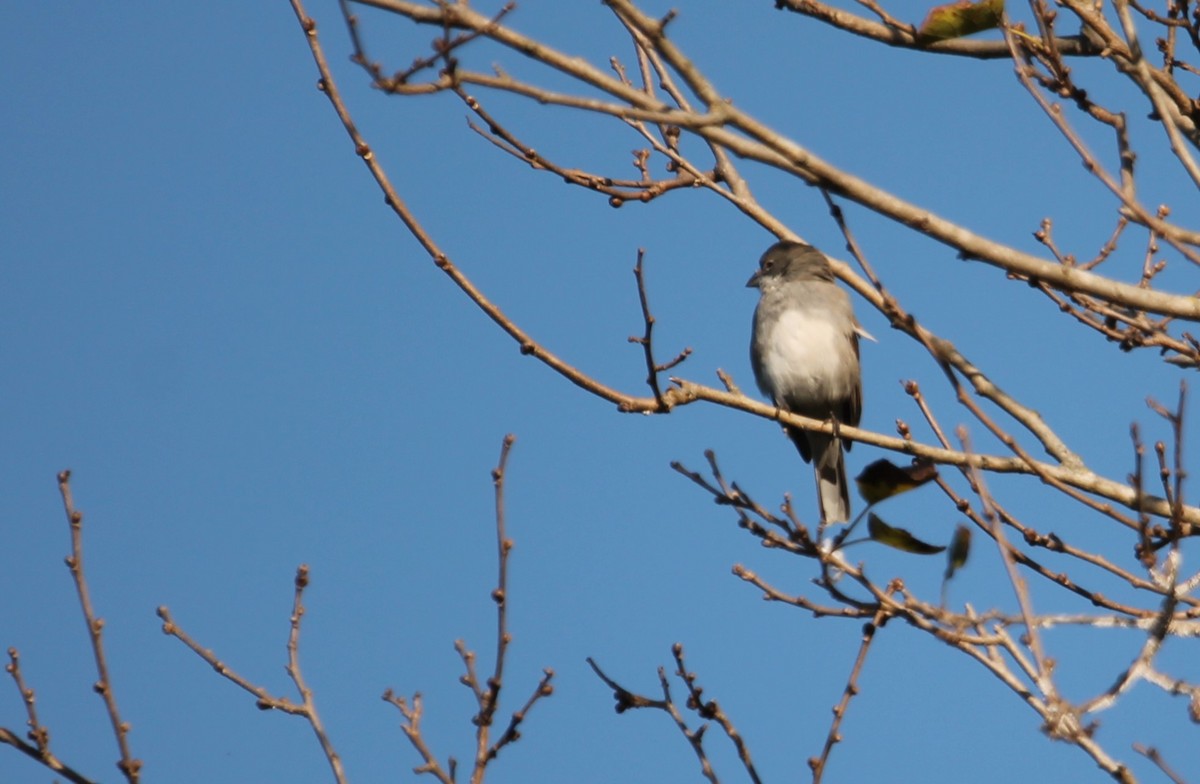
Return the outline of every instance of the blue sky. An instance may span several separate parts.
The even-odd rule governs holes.
[[[0,129],[0,388],[6,401],[0,419],[0,646],[16,646],[58,755],[95,778],[114,781],[116,752],[92,684],[90,653],[63,558],[70,546],[54,475],[69,467],[86,528],[86,563],[122,710],[148,781],[329,781],[310,730],[298,719],[266,713],[160,630],[153,608],[167,604],[181,625],[252,681],[290,695],[283,667],[294,568],[311,565],[302,663],[352,782],[395,780],[418,763],[382,690],[425,694],[427,739],[442,757],[469,758],[472,705],[452,643],[461,637],[491,666],[495,569],[491,471],[505,432],[518,435],[509,466],[508,523],[512,538],[509,699],[524,698],[546,665],[557,670],[555,697],[538,705],[489,780],[684,781],[698,776],[690,749],[662,714],[614,714],[609,693],[585,665],[589,655],[625,685],[651,694],[674,641],[747,738],[765,780],[805,779],[856,652],[860,623],[824,620],[765,602],[729,570],[742,562],[790,591],[813,593],[811,565],[763,549],[667,464],[701,468],[709,447],[741,485],[772,506],[787,492],[812,502],[811,474],[771,422],[698,405],[658,418],[621,415],[526,357],[452,286],[389,212],[319,92],[310,55],[289,6],[279,3],[0,6]],[[753,388],[746,349],[755,294],[742,286],[771,237],[713,196],[697,191],[619,209],[504,156],[466,128],[463,107],[448,97],[385,99],[347,62],[348,44],[333,2],[310,5],[358,123],[425,227],[484,291],[550,349],[611,385],[640,393],[643,357],[625,338],[642,330],[631,266],[644,247],[660,355],[694,349],[678,374],[710,384],[718,367]],[[734,102],[838,165],[995,239],[1038,253],[1032,232],[1051,215],[1059,244],[1087,257],[1108,238],[1115,212],[1002,63],[924,57],[851,39],[763,3],[682,2],[671,33]],[[1096,472],[1120,479],[1132,469],[1128,425],[1140,421],[1148,441],[1168,435],[1144,399],[1175,400],[1180,375],[1148,353],[1123,355],[999,273],[847,205],[851,227],[884,281],[909,309],[1047,419]],[[1043,738],[1036,715],[963,656],[896,622],[876,640],[826,780],[1080,780],[1099,773],[1078,750]],[[929,357],[859,302],[859,317],[880,342],[864,346],[865,427],[892,433],[899,418],[930,439],[900,381],[918,379],[945,425],[967,421]],[[593,118],[495,97],[484,104],[544,155],[628,177],[637,137]],[[1099,739],[1148,781],[1156,776],[1129,744],[1156,744],[1182,773],[1200,777],[1182,704],[1142,685],[1102,720]],[[529,0],[513,23],[595,61],[631,54],[613,18],[600,4]],[[1140,636],[1063,630],[1046,635],[1068,697],[1082,699],[1106,688],[1140,648]],[[1029,522],[1129,559],[1129,542],[1027,480],[995,480],[993,490]],[[808,241],[844,257],[841,238],[817,191],[746,164],[755,194]],[[1190,204],[1153,128],[1135,122],[1147,203]],[[857,552],[877,578],[901,576],[913,590],[935,597],[943,564],[866,545]],[[435,32],[363,13],[375,56],[398,68],[424,49]],[[888,519],[943,541],[958,520],[934,489],[890,502]],[[1013,607],[994,552],[980,552],[951,588],[952,601]],[[0,781],[46,781],[51,776],[13,751],[0,748]],[[0,725],[19,730],[24,718],[14,687],[0,684]],[[1130,236],[1114,275],[1135,280],[1144,248]],[[537,73],[507,52],[480,50],[470,61]],[[1197,675],[1176,642],[1163,655],[1179,675]],[[728,782],[739,778],[715,732],[709,742]],[[1087,611],[1039,587],[1039,608]],[[852,474],[882,454],[862,445],[848,456]],[[971,423],[979,449],[998,447]],[[1112,143],[1087,131],[1099,153]],[[1081,79],[1107,66],[1080,64]]]

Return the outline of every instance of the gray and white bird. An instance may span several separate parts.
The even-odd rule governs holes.
[[[760,290],[760,298],[754,313],[750,357],[759,390],[781,410],[857,427],[861,417],[862,394],[858,336],[871,337],[858,325],[847,293],[837,285],[827,258],[818,250],[801,242],[781,241],[771,246],[762,256],[758,268],[746,285]],[[832,435],[784,426],[804,461],[814,464],[821,518],[827,525],[850,520],[849,494],[841,439]]]

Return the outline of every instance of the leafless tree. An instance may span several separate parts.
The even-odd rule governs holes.
[[[606,0],[613,55],[608,63],[591,62],[510,25],[514,5],[485,9],[468,3],[370,0],[340,4],[356,62],[379,91],[411,101],[436,92],[456,95],[473,118],[471,128],[516,162],[599,194],[612,206],[665,199],[685,188],[706,190],[780,238],[800,239],[796,231],[756,199],[750,178],[766,167],[822,192],[854,264],[836,264],[840,279],[922,349],[950,386],[964,416],[1003,450],[991,455],[974,448],[965,427],[947,428],[916,382],[906,385],[923,421],[922,433],[902,422],[896,436],[785,414],[747,396],[723,373],[717,388],[681,375],[663,379],[687,354],[663,362],[654,349],[652,314],[639,256],[637,280],[646,328],[642,336],[649,394],[612,388],[587,371],[586,363],[555,355],[480,292],[422,225],[353,121],[326,61],[314,21],[298,1],[293,4],[314,53],[323,90],[389,205],[451,280],[529,354],[622,412],[665,414],[687,405],[719,405],[804,428],[823,429],[913,458],[914,467],[903,468],[871,501],[930,478],[938,465],[937,483],[949,503],[972,523],[956,543],[961,561],[972,529],[1008,571],[1013,607],[957,608],[911,593],[901,582],[880,583],[843,557],[846,531],[829,538],[787,502],[781,515],[725,478],[711,453],[707,472],[677,468],[734,512],[740,525],[764,543],[812,561],[821,597],[786,593],[745,567],[738,572],[771,598],[823,616],[866,620],[870,631],[897,617],[972,658],[1040,716],[1048,736],[1073,743],[1114,779],[1133,780],[1119,753],[1099,743],[1092,730],[1092,717],[1140,680],[1184,697],[1193,719],[1200,708],[1197,686],[1156,669],[1156,654],[1165,639],[1195,634],[1197,577],[1181,573],[1181,549],[1200,521],[1200,510],[1184,502],[1185,397],[1155,409],[1170,425],[1174,443],[1155,442],[1151,459],[1135,428],[1129,448],[1133,469],[1127,477],[1103,477],[1034,410],[998,385],[985,366],[917,320],[886,284],[891,273],[867,262],[841,207],[847,202],[953,248],[961,258],[984,262],[1123,351],[1156,351],[1169,366],[1190,370],[1200,361],[1200,346],[1186,326],[1200,316],[1200,299],[1156,285],[1169,265],[1186,278],[1200,260],[1200,233],[1173,218],[1170,207],[1145,203],[1129,115],[1149,113],[1162,134],[1137,143],[1168,146],[1181,172],[1200,186],[1196,161],[1200,105],[1186,92],[1200,40],[1200,13],[1187,3],[1168,2],[1158,11],[1135,3],[1033,2],[1005,17],[1002,3],[975,3],[985,22],[947,31],[903,21],[873,1],[841,6],[807,0],[777,0],[774,7],[886,46],[914,49],[928,56],[987,59],[1008,66],[1112,203],[1111,218],[1090,259],[1057,246],[1050,215],[1037,230],[1040,255],[986,237],[821,158],[797,136],[769,126],[720,90],[670,34],[675,12],[656,18],[631,0]],[[571,108],[598,118],[599,134],[630,133],[641,142],[632,173],[593,170],[537,152],[537,128],[518,127],[488,108],[505,95],[540,106]],[[1103,630],[1130,626],[1144,630],[1146,644],[1110,687],[1084,702],[1066,700],[1057,682],[1067,662],[1051,662],[1041,641],[1045,628],[1067,623]],[[1124,530],[1125,551],[1106,554],[1088,541],[1068,541],[1018,516],[987,488],[990,474],[1016,474],[1067,497],[1098,522]],[[367,46],[370,23],[388,15],[403,17],[438,32],[432,48],[383,64]],[[1074,595],[1081,603],[1078,614],[1040,613],[1030,585]],[[1110,80],[1134,86],[1125,104],[1094,99]],[[1142,244],[1135,272],[1122,269],[1118,244]],[[1073,63],[1098,61],[1112,67],[1088,72],[1100,85],[1081,84]],[[1096,154],[1084,139],[1098,128],[1107,136],[1109,153]],[[818,780],[837,734],[836,721],[824,752],[811,761]],[[620,705],[643,707],[614,683]],[[1130,601],[1112,599],[1115,585],[1132,589]],[[990,37],[964,37],[981,26],[995,28]],[[895,530],[876,518],[873,538]],[[838,718],[854,693],[853,674]]]
[[[318,84],[391,209],[448,278],[528,355],[621,413],[667,415],[685,406],[717,406],[889,450],[897,460],[878,462],[859,478],[872,540],[911,551],[937,550],[870,512],[879,501],[919,485],[942,492],[947,508],[967,521],[948,544],[947,581],[962,565],[974,538],[974,559],[995,559],[1009,579],[1010,599],[989,607],[916,594],[900,580],[883,580],[845,555],[850,528],[828,531],[790,503],[750,497],[709,452],[705,469],[675,468],[725,508],[748,535],[807,564],[815,589],[793,593],[741,565],[735,572],[769,599],[823,619],[852,619],[865,629],[823,748],[809,760],[814,782],[822,779],[874,639],[895,620],[966,656],[1036,714],[1047,737],[1071,744],[1114,780],[1134,782],[1126,748],[1112,748],[1095,730],[1096,716],[1141,682],[1181,698],[1180,721],[1200,721],[1200,684],[1159,665],[1163,643],[1200,633],[1200,574],[1185,573],[1182,552],[1200,524],[1200,508],[1185,501],[1187,394],[1181,377],[1176,401],[1151,404],[1172,437],[1146,445],[1137,426],[1131,429],[1128,476],[1107,477],[1090,468],[1098,456],[1081,454],[1028,404],[999,386],[986,357],[967,358],[954,335],[937,334],[914,316],[887,284],[902,272],[870,263],[842,206],[935,240],[963,258],[996,268],[997,285],[1017,285],[1061,311],[1064,330],[1079,325],[1121,352],[1156,352],[1166,373],[1183,374],[1200,365],[1200,344],[1188,329],[1200,316],[1200,299],[1188,291],[1200,258],[1200,231],[1146,195],[1138,158],[1161,146],[1192,187],[1200,186],[1200,103],[1188,93],[1200,59],[1200,5],[1169,0],[1156,9],[1137,2],[1032,1],[1018,9],[987,1],[970,5],[986,22],[943,30],[902,20],[873,0],[837,5],[809,0],[745,3],[744,14],[820,23],[881,46],[910,49],[924,57],[988,60],[1012,74],[1111,204],[1106,226],[1086,254],[1059,246],[1050,215],[1035,230],[1040,253],[1025,251],[1019,239],[993,240],[817,155],[799,135],[771,127],[722,90],[671,35],[676,12],[655,17],[633,0],[604,0],[604,24],[595,29],[611,43],[611,60],[594,63],[512,24],[516,8],[457,0],[340,0],[341,20],[312,18],[300,0],[290,0],[318,70]],[[641,346],[647,389],[615,389],[589,371],[586,357],[561,357],[501,309],[439,244],[393,181],[406,162],[381,160],[352,116],[329,61],[347,39],[352,61],[379,92],[408,102],[437,93],[456,96],[473,119],[469,128],[519,165],[598,194],[598,207],[643,204],[699,188],[780,238],[802,239],[800,232],[755,198],[754,179],[769,174],[820,192],[844,240],[848,261],[833,262],[839,279],[921,350],[951,390],[958,408],[939,411],[916,381],[906,383],[918,424],[899,421],[895,435],[786,413],[743,393],[723,371],[716,386],[683,374],[687,351],[661,356],[654,342],[655,319],[640,253],[635,272],[645,330],[632,340]],[[672,652],[685,700],[672,695],[672,673],[660,670],[661,693],[649,697],[626,688],[602,669],[603,651],[591,665],[612,690],[619,710],[660,709],[694,749],[704,777],[720,780],[703,741],[711,725],[734,745],[746,777],[760,781],[747,740],[717,702],[706,698],[679,645]],[[1060,681],[1078,662],[1053,660],[1044,642],[1048,629],[1066,625],[1087,629],[1100,642],[1117,630],[1138,630],[1143,642],[1109,684],[1085,700],[1066,698]],[[631,171],[592,170],[576,160],[556,160],[538,151],[536,117],[556,107],[594,116],[603,134],[625,134],[639,143]],[[478,704],[478,744],[470,778],[476,782],[539,697],[550,693],[549,670],[498,739],[489,736],[503,680],[506,541],[500,493],[507,447],[497,472],[500,580],[494,596],[500,611],[495,673],[481,682],[471,652],[459,647]],[[1022,519],[1005,493],[1058,494],[1122,544],[1063,538],[1048,522]],[[302,699],[299,704],[261,692],[183,634],[164,608],[165,629],[260,699],[260,705],[305,716],[322,744],[338,781],[342,775],[295,660],[288,664]],[[373,24],[393,16],[433,30],[433,46],[384,61],[368,46]],[[419,770],[444,782],[455,781],[455,763],[441,763],[420,735],[420,698],[404,700],[388,692],[421,759]],[[3,739],[71,778],[36,738],[40,725],[29,698],[32,747],[8,733]],[[1153,745],[1134,747],[1172,780],[1179,777]],[[490,107],[528,101],[521,127]],[[298,637],[306,572],[297,576],[293,634]],[[123,772],[134,782],[137,766],[122,745]],[[1002,475],[1023,481],[992,492]],[[25,694],[14,651],[9,668]],[[109,707],[123,744],[115,702]]]

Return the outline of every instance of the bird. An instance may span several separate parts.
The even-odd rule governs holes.
[[[828,258],[819,250],[805,243],[783,240],[766,249],[746,286],[759,289],[760,297],[754,312],[750,350],[751,367],[759,390],[781,410],[835,423],[835,435],[783,426],[804,461],[814,465],[821,522],[831,524],[849,521],[850,505],[842,440],[836,433],[836,424],[859,425],[863,399],[858,336],[871,337],[858,324],[848,294],[836,284]]]

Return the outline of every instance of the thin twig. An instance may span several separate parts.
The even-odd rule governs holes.
[[[647,371],[646,381],[662,411],[666,411],[670,408],[665,402],[658,378],[660,373],[669,370],[682,363],[691,354],[691,348],[686,348],[670,361],[661,365],[656,363],[653,351],[653,330],[656,320],[650,309],[644,271],[644,249],[638,247],[636,264],[633,271],[636,279],[640,305],[645,330],[641,337],[633,336],[628,338],[629,342],[642,345]]]
[[[52,755],[45,755],[37,746],[27,743],[10,730],[0,726],[0,743],[5,743],[20,751],[55,773],[62,776],[74,784],[98,784],[95,780],[88,778],[62,762]]]
[[[498,575],[491,597],[497,606],[495,662],[492,673],[484,684],[480,682],[474,654],[461,639],[455,641],[455,649],[467,670],[459,680],[471,690],[479,709],[471,719],[475,729],[475,749],[470,779],[473,784],[482,784],[489,765],[502,749],[520,739],[520,728],[530,711],[539,701],[552,695],[554,672],[550,667],[543,669],[542,677],[522,706],[511,714],[503,732],[493,741],[492,734],[504,684],[505,666],[512,637],[508,627],[508,559],[514,544],[506,532],[505,483],[508,459],[516,437],[510,433],[503,439],[499,461],[491,473],[494,488]],[[458,762],[451,756],[443,766],[422,735],[423,700],[419,692],[407,699],[388,689],[382,696],[383,700],[396,707],[404,718],[401,729],[424,762],[413,770],[419,774],[430,774],[443,784],[454,784]]]
[[[36,696],[34,690],[26,684],[20,665],[20,657],[17,649],[11,646],[8,650],[9,663],[4,667],[14,681],[26,710],[28,730],[25,735],[33,744],[27,743],[7,728],[0,727],[0,742],[8,744],[40,763],[48,769],[77,784],[93,784],[93,782],[58,759],[50,749],[50,730],[40,721],[36,708]]]
[[[704,745],[709,724],[703,724],[694,729],[689,725],[673,699],[667,672],[660,666],[657,672],[662,698],[652,698],[630,691],[607,675],[592,658],[588,656],[587,661],[594,672],[613,692],[616,712],[621,713],[630,710],[647,708],[662,711],[667,714],[693,750],[699,764],[701,773],[711,784],[719,784],[720,779]],[[683,682],[688,692],[687,707],[705,721],[715,722],[732,742],[747,775],[754,784],[761,784],[761,779],[753,763],[748,746],[740,733],[715,700],[704,700],[702,688],[698,685],[696,675],[686,668],[682,643],[675,643],[671,648],[676,664],[676,674]]]
[[[496,587],[491,594],[497,608],[496,631],[496,649],[493,672],[482,695],[481,707],[473,721],[476,727],[476,746],[474,767],[471,778],[473,784],[482,782],[487,764],[494,755],[489,742],[491,728],[503,685],[504,669],[511,637],[507,624],[508,574],[508,559],[514,543],[507,537],[505,525],[504,484],[509,454],[515,441],[515,435],[509,434],[503,439],[498,463],[492,472],[494,492],[498,574]]]
[[[20,694],[26,709],[27,719],[26,724],[29,729],[26,737],[33,742],[43,758],[49,758],[53,756],[50,749],[50,736],[49,729],[39,721],[36,706],[36,696],[34,690],[26,685],[20,666],[20,659],[18,650],[11,646],[8,650],[9,662],[5,668],[12,678]]]
[[[1160,771],[1170,779],[1175,784],[1187,784],[1186,780],[1168,766],[1165,760],[1157,748],[1153,747],[1148,747],[1140,743],[1136,743],[1132,746],[1136,752],[1143,755],[1158,767]]]
[[[704,700],[703,689],[698,685],[696,675],[687,669],[684,658],[684,649],[682,643],[675,643],[672,647],[672,654],[676,663],[676,675],[685,683],[689,697],[686,705],[704,719],[715,722],[732,742],[745,771],[753,784],[761,784],[761,779],[753,763],[749,747],[744,738],[716,700]]]
[[[299,657],[299,636],[301,622],[304,614],[303,593],[309,582],[309,567],[303,564],[298,567],[294,580],[293,604],[289,624],[286,670],[302,698],[299,703],[284,697],[273,696],[263,687],[255,684],[232,669],[211,650],[203,647],[175,622],[167,606],[157,607],[157,615],[163,621],[162,632],[178,640],[207,663],[220,675],[256,698],[256,706],[262,710],[277,710],[304,718],[313,730],[324,755],[338,784],[345,784],[346,778],[341,759],[330,739],[320,718],[313,693],[303,677]]]
[[[294,582],[295,587],[292,612],[290,618],[290,629],[287,643],[288,661],[286,671],[293,681],[302,699],[303,715],[308,721],[316,736],[336,781],[340,784],[345,784],[346,778],[341,759],[328,735],[320,718],[312,690],[307,684],[302,673],[299,657],[299,639],[301,622],[305,613],[303,602],[303,594],[309,583],[309,568],[305,563],[298,567]]]
[[[167,606],[159,606],[155,612],[163,622],[162,633],[175,638],[203,660],[222,677],[238,686],[256,698],[256,707],[262,710],[277,710],[294,715],[304,715],[304,707],[285,697],[274,697],[263,687],[256,685],[235,671],[210,649],[205,648],[176,623]]]
[[[1175,587],[1174,575],[1172,575],[1169,593],[1165,599],[1159,615],[1147,634],[1147,638],[1138,654],[1130,664],[1115,680],[1111,687],[1081,706],[1081,713],[1085,714],[1104,710],[1114,705],[1118,697],[1137,682],[1150,669],[1171,627],[1171,620],[1178,602]]]
[[[851,700],[859,693],[858,679],[866,659],[867,654],[878,630],[887,621],[889,614],[882,606],[875,614],[871,621],[864,625],[861,643],[839,703],[833,710],[833,719],[820,755],[809,759],[808,763],[813,775],[813,784],[820,784],[833,748],[842,738],[840,728]]]
[[[421,720],[423,713],[423,699],[419,691],[410,699],[397,695],[391,689],[387,689],[382,696],[383,700],[395,706],[400,712],[404,720],[400,728],[425,762],[413,769],[415,773],[432,775],[442,784],[455,784],[457,763],[453,757],[449,757],[447,765],[443,767],[424,739],[421,728]]]
[[[1033,620],[1035,616],[1032,607],[1027,585],[1017,570],[1014,556],[1015,550],[1008,542],[982,476],[977,470],[971,470],[972,488],[979,497],[983,506],[985,518],[989,524],[989,532],[995,542],[1020,608],[1021,615],[1026,624],[1026,634],[1023,641],[1033,654],[1036,671],[1036,679],[1040,691],[1049,698],[1056,695],[1052,677],[1052,666],[1045,654],[1037,627]],[[959,426],[957,436],[968,452],[971,447],[965,428]]]
[[[117,705],[103,645],[104,620],[95,615],[84,571],[82,531],[83,515],[74,506],[70,485],[71,471],[65,470],[58,474],[58,484],[70,530],[72,552],[65,560],[73,579],[88,632],[94,657],[98,678],[93,688],[101,697],[104,702],[120,754],[117,766],[130,784],[135,784],[139,781],[142,762],[133,757],[128,740],[130,724],[122,720]]]

